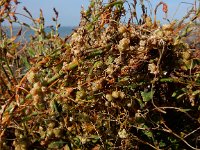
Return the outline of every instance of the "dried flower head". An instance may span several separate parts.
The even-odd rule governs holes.
[[[127,50],[127,48],[128,48],[130,43],[130,39],[126,38],[123,38],[123,39],[119,41],[119,43],[118,48],[120,52],[125,51],[123,50]]]
[[[34,71],[30,71],[28,75],[27,74],[27,79],[30,83],[34,83],[36,80],[36,73]]]

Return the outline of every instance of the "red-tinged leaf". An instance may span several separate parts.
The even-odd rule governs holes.
[[[166,3],[163,3],[163,9],[162,9],[164,13],[167,13],[168,11],[168,7]]]

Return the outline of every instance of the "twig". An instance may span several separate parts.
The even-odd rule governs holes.
[[[138,136],[132,135],[133,139],[134,139],[139,142],[147,145],[156,150],[158,150],[158,148],[149,143],[142,140],[137,137]]]
[[[164,125],[166,129],[162,130],[164,131],[172,134],[183,142],[189,147],[194,150],[200,150],[200,149],[194,147],[189,144],[185,139],[181,137],[177,134],[175,133],[163,122],[163,126]],[[200,127],[199,126],[199,128],[200,128]]]
[[[102,144],[102,145],[105,150],[105,146],[101,137],[94,124],[91,122],[92,125],[94,129],[98,135]]]
[[[198,127],[198,128],[184,136],[184,139],[191,135],[197,131],[200,130],[200,127]]]

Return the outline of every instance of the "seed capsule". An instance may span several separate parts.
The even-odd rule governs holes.
[[[119,95],[121,99],[124,99],[125,97],[125,93],[123,92],[119,92]]]
[[[132,105],[133,104],[129,103],[128,102],[127,107],[131,107]]]
[[[191,55],[188,51],[184,52],[182,54],[183,59],[187,60],[190,59]]]
[[[113,100],[113,96],[110,94],[106,94],[106,96],[105,96],[108,101],[112,101]]]
[[[119,98],[120,94],[118,91],[113,91],[112,93],[112,97],[117,98]]]
[[[36,74],[32,71],[27,75],[27,79],[30,83],[34,83],[35,82],[35,78]]]

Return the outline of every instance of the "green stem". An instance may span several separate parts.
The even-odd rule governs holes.
[[[55,81],[66,74],[68,70],[69,71],[72,70],[78,66],[79,62],[78,61],[74,61],[70,63],[69,63],[67,67],[66,71],[60,70],[58,74],[56,74],[50,79],[45,83],[44,82],[44,86],[49,86],[50,85]],[[27,100],[29,98],[33,95],[30,94],[29,93],[26,97]]]
[[[122,5],[124,2],[121,0],[117,1],[116,1],[109,4],[104,7],[96,16],[92,22],[92,23],[96,22],[102,13],[110,7],[112,7],[119,4]]]

